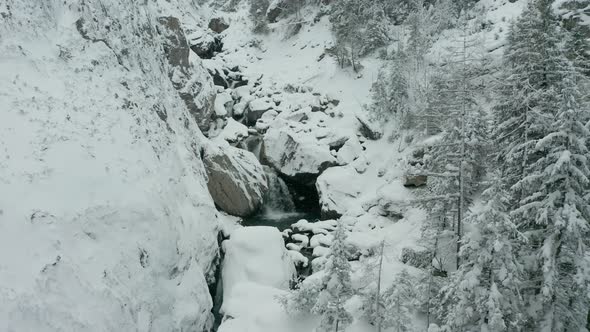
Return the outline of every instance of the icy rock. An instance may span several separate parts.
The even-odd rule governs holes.
[[[223,210],[230,214],[238,216],[247,216],[257,211],[262,205],[264,194],[268,188],[263,169],[256,157],[250,152],[229,146],[219,147],[210,146],[205,152],[203,159],[209,179],[208,184],[209,191],[215,203]]]
[[[308,135],[300,135],[290,132],[287,128],[269,129],[264,138],[264,149],[263,158],[282,174],[292,179],[312,183],[316,176],[328,168],[336,164],[336,160],[331,154],[328,145],[320,145],[315,138]]]
[[[246,282],[282,289],[288,289],[290,281],[295,272],[294,265],[285,247],[282,235],[275,227],[259,226],[238,228],[230,234],[230,239],[224,242],[225,256],[222,269],[222,277],[224,293],[224,307],[234,295],[234,291],[238,284]]]
[[[357,174],[354,168],[349,167],[334,167],[327,170],[319,176],[316,182],[316,187],[319,195],[322,214],[322,218],[338,218],[345,214],[350,209],[358,204],[357,199],[367,185],[366,180]]]

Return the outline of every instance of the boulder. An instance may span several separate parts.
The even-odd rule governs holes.
[[[229,28],[229,25],[225,19],[221,17],[215,17],[210,20],[208,27],[213,31],[217,33],[220,33],[224,31],[228,28]]]
[[[368,139],[372,140],[376,140],[380,139],[383,135],[381,131],[375,124],[371,122],[363,116],[359,115],[356,115],[356,118],[359,124],[359,131],[362,135]]]
[[[222,51],[223,47],[223,42],[219,36],[215,36],[209,33],[204,33],[191,39],[191,44],[190,49],[194,51],[201,59],[210,59],[214,57],[218,53]]]
[[[332,156],[328,145],[319,144],[315,137],[301,133],[296,133],[285,127],[279,128],[270,128],[267,132],[264,138],[263,151],[262,158],[282,174],[293,181],[297,181],[303,184],[313,185],[314,182],[318,175],[328,168],[337,164],[336,159]]]
[[[318,192],[321,209],[322,219],[338,219],[350,209],[358,204],[358,199],[366,185],[366,181],[356,173],[355,168],[349,167],[333,167],[327,170],[318,177],[316,183],[316,188]]]
[[[217,94],[215,100],[214,105],[215,115],[218,117],[224,117],[231,116],[233,111],[234,101],[229,91],[224,91],[221,93]]]
[[[273,108],[273,104],[270,100],[266,99],[255,99],[250,101],[246,115],[248,125],[252,126],[256,124],[257,120],[261,118],[264,113]]]
[[[406,187],[421,187],[426,185],[427,183],[427,175],[422,175],[408,174],[403,177],[403,185]]]
[[[342,147],[338,150],[337,157],[339,164],[344,165],[351,163],[360,157],[363,151],[363,148],[360,143],[357,137],[353,136],[346,140]]]
[[[208,177],[208,189],[216,205],[221,209],[229,214],[243,217],[248,216],[256,212],[262,204],[264,195],[268,188],[263,168],[254,155],[250,152],[229,146],[222,147],[211,147],[204,152],[203,160]]]

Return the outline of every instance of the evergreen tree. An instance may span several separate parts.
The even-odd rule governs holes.
[[[511,194],[511,217],[528,240],[518,253],[525,265],[528,282],[525,286],[524,297],[530,307],[527,328],[531,330],[550,331],[578,331],[585,326],[589,298],[578,295],[588,291],[588,277],[582,271],[587,259],[588,249],[588,225],[590,218],[587,195],[589,189],[588,152],[588,132],[583,123],[588,117],[578,90],[579,76],[567,58],[561,43],[564,36],[560,29],[549,0],[539,0],[530,3],[510,31],[508,48],[505,58],[504,86],[501,95],[504,102],[498,107],[497,146],[501,146],[500,161],[505,163],[507,172],[504,181]]]
[[[523,268],[515,254],[522,240],[516,227],[512,221],[507,210],[508,195],[499,180],[482,194],[483,206],[478,212],[471,215],[465,222],[472,230],[465,235],[461,252],[462,263],[459,269],[452,276],[448,285],[442,289],[440,317],[449,331],[462,331],[477,330],[493,332],[522,330],[522,315],[523,303],[519,293],[522,286]]]
[[[540,293],[532,295],[531,302],[540,300],[543,305],[533,319],[542,331],[567,331],[580,330],[585,326],[587,309],[590,304],[588,297],[579,295],[588,292],[590,277],[583,272],[590,246],[590,203],[584,199],[590,189],[590,165],[587,141],[590,133],[580,120],[587,118],[588,111],[579,104],[580,96],[576,84],[576,71],[563,56],[560,63],[563,67],[561,71],[563,78],[559,83],[557,93],[560,99],[560,104],[551,126],[552,130],[539,140],[533,150],[542,156],[530,166],[531,171],[514,186],[526,193],[513,215],[535,226],[529,235],[535,242],[541,243],[540,247],[534,249],[538,264],[532,272],[532,276],[539,276],[541,281]]]
[[[353,296],[353,290],[351,284],[351,268],[346,255],[345,242],[347,236],[345,228],[340,220],[334,232],[334,238],[331,247],[331,253],[325,269],[325,275],[323,281],[323,288],[317,297],[317,301],[311,311],[322,316],[320,328],[324,331],[343,331],[352,321],[352,317],[347,311],[344,306],[347,301]]]
[[[384,316],[382,319],[382,326],[396,332],[405,332],[413,330],[411,310],[415,301],[415,295],[413,291],[414,287],[411,277],[406,270],[402,270],[396,277],[392,285],[383,292]]]

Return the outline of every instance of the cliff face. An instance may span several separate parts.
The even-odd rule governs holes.
[[[90,331],[203,331],[209,327],[211,302],[207,287],[207,274],[217,253],[218,216],[206,186],[206,175],[198,153],[205,141],[197,125],[206,122],[213,94],[210,77],[188,50],[183,28],[196,23],[197,9],[192,1],[184,0],[138,2],[122,0],[61,1],[9,0],[0,9],[0,199],[0,320],[7,331],[50,331],[67,330]]]

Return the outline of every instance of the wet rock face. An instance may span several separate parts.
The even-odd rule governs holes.
[[[201,79],[195,79],[196,77],[201,78],[205,72],[204,68],[196,67],[189,62],[189,58],[190,48],[185,35],[178,18],[170,16],[158,18],[158,31],[164,38],[164,51],[171,69],[168,75],[179,95],[196,121],[202,132],[208,130],[214,111],[213,105],[215,96],[209,82],[205,82]],[[210,88],[206,89],[207,84]]]
[[[227,213],[234,215],[243,217],[248,216],[254,213],[261,207],[265,193],[268,189],[267,183],[264,171],[261,165],[252,153],[233,147],[228,146],[221,148],[212,148],[205,152],[203,159],[208,177],[208,189],[216,205]]]

